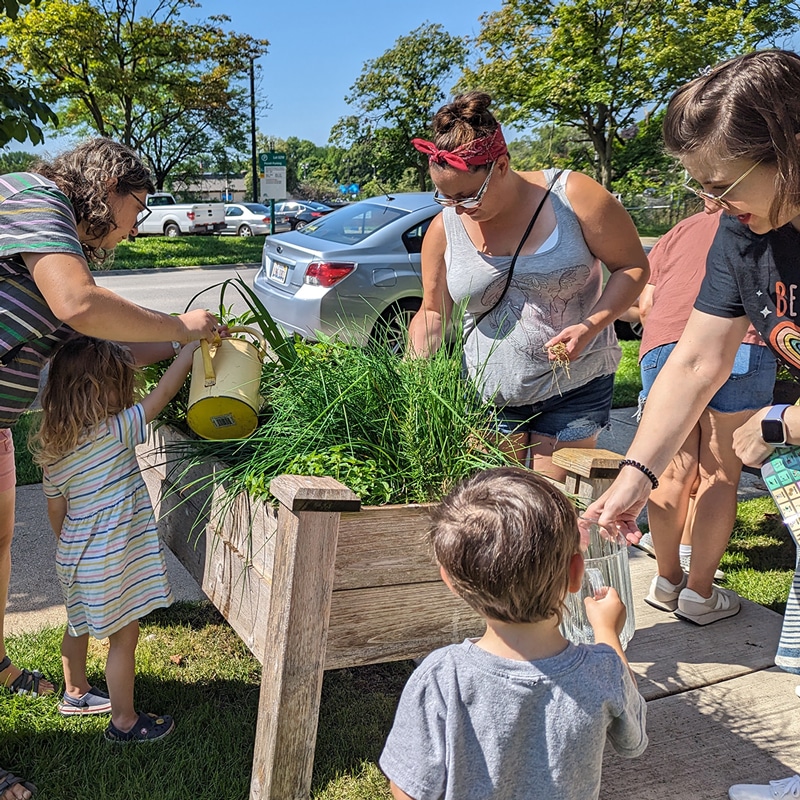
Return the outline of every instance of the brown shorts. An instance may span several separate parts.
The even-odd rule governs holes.
[[[10,429],[0,429],[0,493],[14,488],[16,484],[15,457],[14,456],[14,445]]]

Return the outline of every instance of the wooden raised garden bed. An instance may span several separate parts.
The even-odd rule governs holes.
[[[163,426],[139,450],[139,458],[155,507],[160,535],[263,666],[250,797],[254,800],[306,800],[310,791],[323,671],[419,657],[441,646],[483,633],[483,622],[443,585],[425,542],[425,505],[362,507],[355,493],[332,478],[283,475],[273,479],[269,488],[278,501],[278,508],[240,496],[226,509],[223,488],[214,485],[215,464],[187,469],[164,445],[182,435]],[[565,489],[588,501],[603,492],[616,474],[621,456],[604,450],[564,450],[557,453],[558,462],[570,472]]]

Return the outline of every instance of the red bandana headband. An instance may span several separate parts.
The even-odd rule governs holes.
[[[472,166],[480,166],[495,161],[500,157],[507,154],[508,149],[499,124],[491,135],[471,141],[458,147],[451,151],[441,150],[432,142],[419,138],[412,139],[411,144],[420,152],[428,155],[430,164],[448,165],[465,172]]]

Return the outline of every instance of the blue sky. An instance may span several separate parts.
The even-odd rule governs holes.
[[[477,35],[480,29],[479,18],[483,13],[499,10],[503,0],[321,0],[285,0],[275,3],[258,0],[201,0],[198,9],[185,9],[183,17],[200,20],[222,13],[230,17],[229,30],[270,41],[269,53],[259,60],[262,75],[257,89],[259,100],[272,106],[257,117],[257,130],[266,135],[284,139],[293,135],[325,146],[331,128],[340,117],[354,112],[344,100],[367,60],[376,58],[392,47],[397,39],[427,22],[441,24],[451,35]],[[42,147],[12,145],[11,149],[58,152],[71,144],[68,138],[49,137]]]
[[[203,17],[223,13],[230,17],[230,29],[270,40],[269,53],[259,61],[262,71],[259,93],[272,107],[257,120],[258,129],[265,134],[282,138],[294,135],[324,146],[331,128],[340,117],[353,112],[344,100],[367,60],[378,57],[393,46],[397,39],[427,22],[440,24],[452,35],[478,34],[480,27],[478,20],[482,13],[499,10],[502,0],[333,0],[292,0],[274,3],[257,0],[201,0],[201,7],[195,11]]]

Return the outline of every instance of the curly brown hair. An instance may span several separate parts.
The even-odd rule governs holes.
[[[480,139],[493,134],[499,124],[497,120],[489,109],[492,99],[488,93],[477,91],[471,91],[455,96],[451,102],[441,107],[432,119],[433,141],[438,149],[451,151],[476,139]],[[487,170],[489,165],[482,165],[478,167],[471,166],[469,171]]]
[[[663,127],[666,151],[680,159],[687,155],[699,155],[710,159],[762,161],[767,164],[776,164],[775,195],[770,210],[770,221],[774,226],[785,208],[800,206],[800,143],[797,138],[800,133],[800,56],[790,51],[771,49],[746,54],[721,63],[707,73],[694,79],[678,89],[668,104]]]
[[[88,237],[93,240],[101,238],[117,227],[109,200],[111,192],[122,195],[137,192],[151,193],[156,190],[148,170],[137,153],[128,146],[104,137],[98,137],[84,141],[73,149],[63,153],[48,161],[40,161],[32,167],[33,171],[53,181],[69,200],[76,216],[76,224],[85,223]],[[112,251],[82,243],[87,260],[91,263],[101,265],[111,258]]]
[[[41,423],[32,436],[30,443],[35,462],[42,466],[53,463],[76,449],[79,444],[92,438],[103,421],[135,403],[138,373],[131,350],[117,343],[77,334],[62,345],[51,360],[47,382],[41,396],[42,414]]]
[[[544,478],[528,470],[515,467],[489,469],[461,483],[432,510],[429,535],[437,562],[447,574],[457,594],[485,618],[514,623],[536,622],[555,616],[560,620],[569,585],[569,566],[573,555],[579,551],[580,537],[576,510],[568,498]]]

